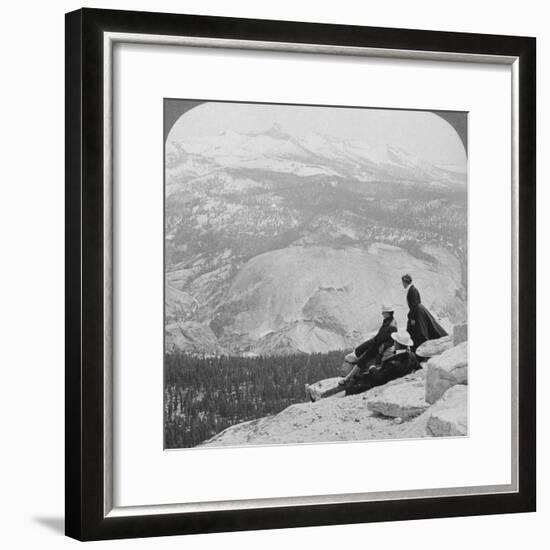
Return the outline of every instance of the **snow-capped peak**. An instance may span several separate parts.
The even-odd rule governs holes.
[[[192,154],[200,155],[204,161],[219,166],[238,168],[257,168],[301,175],[314,173],[337,174],[346,177],[357,177],[385,181],[462,187],[465,182],[464,172],[441,167],[412,154],[401,147],[385,143],[376,144],[355,140],[344,140],[337,137],[316,132],[311,132],[304,136],[297,136],[287,133],[277,122],[266,129],[257,132],[241,133],[228,129],[215,136],[188,138],[177,145],[175,149],[171,146],[167,151],[171,165],[177,165],[177,149]]]

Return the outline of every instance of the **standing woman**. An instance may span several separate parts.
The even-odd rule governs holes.
[[[447,333],[439,324],[425,306],[422,305],[421,300],[420,293],[412,283],[412,277],[408,274],[402,275],[402,282],[405,289],[407,289],[407,302],[409,309],[408,315],[407,330],[411,336],[414,344],[410,350],[414,351],[423,343],[428,340],[436,339],[447,335]]]

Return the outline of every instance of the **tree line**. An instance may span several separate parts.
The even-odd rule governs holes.
[[[328,377],[337,376],[342,362],[342,352],[331,352],[324,354],[301,354],[251,357],[231,356],[208,357],[186,354],[178,350],[165,354],[164,409],[164,428],[165,448],[193,447],[232,425],[278,413],[290,405],[305,401],[305,385]]]

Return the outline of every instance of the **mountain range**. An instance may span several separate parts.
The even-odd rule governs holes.
[[[466,252],[467,232],[466,167],[435,165],[391,144],[374,145],[311,132],[303,136],[290,135],[276,124],[263,132],[241,133],[229,130],[218,135],[167,141],[165,149],[165,252],[166,290],[165,294],[166,346],[200,354],[279,354],[300,351],[308,353],[350,348],[379,325],[381,301],[394,302],[399,322],[404,323],[405,299],[399,276],[410,271],[427,307],[450,323],[462,322],[466,315]]]

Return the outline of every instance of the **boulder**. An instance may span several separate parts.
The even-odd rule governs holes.
[[[432,358],[428,361],[427,368],[425,386],[425,400],[430,404],[434,403],[450,388],[458,384],[467,384],[468,378],[468,373],[467,340],[440,355]]]
[[[423,379],[414,379],[409,382],[389,386],[368,401],[367,406],[369,410],[389,417],[405,419],[416,417],[425,411],[430,406],[425,400],[425,393]]]
[[[443,317],[437,316],[436,319],[439,325],[444,329],[447,334],[452,334],[454,325],[452,321],[447,317]]]
[[[426,341],[417,348],[416,353],[417,356],[425,358],[430,358],[435,356],[440,355],[444,352],[453,347],[453,339],[449,336],[445,336],[440,338]]]
[[[453,341],[455,346],[463,342],[467,341],[468,337],[468,326],[465,322],[464,324],[455,325],[453,329]]]
[[[406,425],[405,429],[400,436],[404,439],[413,438],[415,439],[431,437],[427,430],[427,423],[429,419],[430,409],[428,410],[412,420]]]
[[[449,389],[438,402],[429,411],[429,417],[427,423],[426,430],[429,435],[438,437],[461,436],[467,435],[468,431],[468,388],[464,385],[456,385]]]
[[[402,438],[412,438],[443,437],[467,435],[467,386],[463,385],[455,385],[447,391],[441,399],[416,418],[407,424],[401,435]]]
[[[338,394],[344,395],[344,387],[338,386],[338,382],[342,379],[339,377],[331,377],[333,378],[324,379],[315,383],[310,385],[306,385],[305,390],[306,390],[306,394],[311,401],[315,402],[322,398]]]

